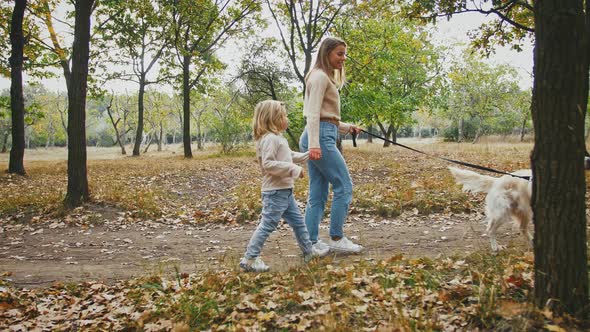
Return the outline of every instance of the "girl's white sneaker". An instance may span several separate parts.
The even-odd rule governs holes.
[[[330,249],[326,244],[326,247],[321,248],[317,246],[312,246],[312,250],[310,254],[304,255],[304,260],[305,262],[309,262],[311,260],[315,257],[323,257],[329,254],[330,250]]]
[[[240,261],[239,265],[244,271],[249,272],[265,272],[269,270],[269,266],[268,266],[264,263],[260,257],[256,257],[255,259],[248,259],[244,256]]]
[[[330,246],[324,242],[320,239],[318,239],[318,240],[316,243],[312,244],[312,246],[316,251],[321,252],[322,252],[327,249],[329,252]]]

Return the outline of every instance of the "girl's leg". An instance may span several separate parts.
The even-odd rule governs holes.
[[[298,244],[304,255],[310,255],[312,252],[312,245],[307,228],[293,194],[291,194],[289,201],[289,205],[287,209],[283,215],[284,220],[288,223],[293,230]]]
[[[277,227],[280,221],[282,215],[287,209],[289,205],[288,194],[285,190],[262,192],[262,202],[263,204],[261,220],[257,228],[252,235],[246,250],[245,257],[248,259],[252,259],[258,257],[267,238]]]

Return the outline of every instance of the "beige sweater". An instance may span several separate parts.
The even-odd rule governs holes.
[[[291,151],[287,141],[283,136],[272,133],[266,133],[258,142],[256,152],[262,175],[262,191],[267,191],[293,188],[295,180],[299,177],[303,167],[294,164],[294,162],[299,163],[306,161],[308,158],[308,152],[304,153],[300,153]]]
[[[309,148],[319,148],[320,118],[332,119],[340,121],[340,99],[339,92],[336,85],[323,70],[317,69],[313,69],[309,74],[306,81],[306,93],[304,99],[304,115],[307,120],[307,125],[309,144]],[[341,121],[338,130],[341,134],[345,134],[349,132],[351,125]]]

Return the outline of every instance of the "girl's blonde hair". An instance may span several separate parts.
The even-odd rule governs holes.
[[[335,81],[339,88],[343,86],[345,82],[345,71],[344,66],[338,70],[332,67],[329,61],[329,54],[337,47],[341,45],[347,48],[347,45],[342,39],[334,37],[327,37],[321,43],[313,69],[320,69],[324,71],[330,77]],[[309,75],[310,71],[307,75],[306,80]]]
[[[265,100],[257,104],[255,108],[252,127],[255,140],[259,140],[263,136],[269,132],[277,134],[281,133],[282,117],[287,115],[285,105],[283,102],[272,100]]]

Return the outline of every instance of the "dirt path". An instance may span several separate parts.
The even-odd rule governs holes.
[[[154,273],[173,274],[177,271],[191,273],[224,267],[235,267],[256,225],[252,223],[244,225],[203,225],[165,224],[148,221],[124,225],[117,219],[83,226],[68,226],[61,222],[41,225],[21,224],[0,224],[0,273],[4,279],[19,287],[44,287],[56,282],[74,282],[98,280],[108,283],[123,279]],[[367,248],[363,254],[350,256],[336,255],[331,257],[331,265],[342,261],[349,261],[387,258],[397,254],[413,257],[461,254],[489,247],[488,238],[484,236],[485,228],[480,214],[437,214],[425,216],[410,212],[393,219],[378,220],[369,215],[353,214],[344,230],[347,235]],[[299,251],[288,225],[282,224],[276,232],[272,234],[263,251],[263,259],[275,271],[302,264]],[[499,240],[501,244],[525,245],[518,235],[516,228],[507,227],[501,230]],[[327,220],[322,223],[320,237],[327,238]]]

